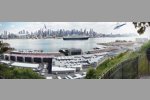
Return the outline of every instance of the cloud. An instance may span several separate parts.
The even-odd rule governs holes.
[[[44,24],[46,25],[48,29],[56,30],[60,29],[64,29],[68,30],[72,29],[76,29],[80,30],[81,29],[85,29],[89,30],[92,29],[97,32],[100,33],[104,33],[106,34],[111,33],[115,34],[118,33],[122,34],[127,33],[136,33],[136,31],[132,23],[131,22],[127,22],[127,25],[124,26],[117,30],[113,30],[116,25],[119,22],[13,22],[7,30],[14,33],[20,32],[19,31],[24,29],[29,31],[30,32],[32,31],[33,32],[39,29],[40,29],[44,28]]]

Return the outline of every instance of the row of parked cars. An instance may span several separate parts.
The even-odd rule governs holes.
[[[86,72],[82,72],[82,73],[79,74],[79,73],[73,75],[69,75],[63,76],[57,75],[56,78],[54,78],[51,76],[46,77],[46,79],[84,79],[86,75]]]

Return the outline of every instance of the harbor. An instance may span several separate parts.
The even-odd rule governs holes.
[[[130,41],[132,40],[127,41],[121,40],[112,40],[110,43],[109,41],[101,43],[97,42],[94,42],[94,46],[88,50],[89,49],[85,50],[83,49],[78,46],[78,48],[68,48],[70,47],[64,48],[59,48],[59,50],[55,51],[56,52],[42,50],[38,49],[37,50],[29,49],[16,49],[10,52],[6,53],[4,53],[1,57],[0,63],[6,64],[10,66],[9,67],[15,66],[17,67],[30,68],[34,71],[43,76],[47,79],[83,79],[86,75],[87,70],[91,67],[93,68],[97,68],[97,66],[107,59],[108,59],[128,50],[137,51],[142,44],[143,40],[141,41],[137,39],[135,40],[137,41]],[[84,42],[86,43],[88,41],[81,41],[79,42]],[[60,52],[60,51],[64,51],[65,52]]]
[[[91,50],[96,47],[104,47],[101,45],[97,45],[97,43],[102,43],[115,42],[117,40],[136,41],[134,40],[138,37],[103,37],[99,38],[90,38],[87,40],[72,40],[66,41],[61,38],[62,39],[56,39],[58,38],[52,39],[11,39],[3,40],[3,42],[9,43],[11,47],[12,47],[18,50],[23,50],[21,49],[30,50],[42,50],[44,52],[56,52],[60,50],[62,48],[79,48],[83,50],[85,52]]]

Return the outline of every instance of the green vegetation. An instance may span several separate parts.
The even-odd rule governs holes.
[[[10,50],[13,50],[13,47],[12,49],[8,43],[4,43],[0,41],[0,54],[1,54]]]
[[[148,48],[150,48],[150,41],[148,42],[144,44],[143,44],[139,51],[139,53],[145,53]]]
[[[97,71],[93,68],[89,68],[89,69],[85,78],[88,79],[97,79],[98,78],[96,72]]]
[[[115,57],[111,58],[108,59],[98,66],[95,71],[92,71],[92,76],[91,73],[91,69],[88,70],[86,77],[88,79],[92,78],[95,79],[99,78],[101,76],[112,68],[113,68],[122,61],[123,61],[129,57],[131,53],[132,52],[127,51],[127,52],[122,53]],[[92,70],[94,70],[93,68]],[[91,74],[91,78],[90,76]]]
[[[45,79],[37,73],[32,71],[32,69],[28,68],[23,68],[13,67],[9,67],[6,65],[0,64],[0,78],[3,79]]]
[[[113,68],[122,61],[126,59],[128,56],[129,58],[129,52],[124,52],[126,53],[122,53],[117,56],[113,58],[111,58],[105,61],[105,62],[98,66],[96,70],[98,71],[96,71],[98,76],[100,76],[108,71]]]
[[[138,53],[139,53],[139,73],[141,76],[147,74],[148,74],[148,62],[146,54],[146,51],[149,47],[150,49],[150,41],[146,43],[141,47],[141,48]]]
[[[138,33],[141,34],[142,34],[146,31],[147,27],[149,27],[150,26],[150,22],[133,22],[134,25],[137,30]]]
[[[145,53],[148,47],[149,49],[150,45],[150,40],[149,42],[144,44],[140,49],[138,52],[133,52],[129,51],[122,53],[115,57],[111,58],[108,59],[101,64],[95,69],[91,69],[91,67],[88,71],[86,77],[88,79],[92,79],[90,78],[96,79],[100,77],[104,74],[108,72],[110,69],[114,68],[119,64],[122,62],[124,62],[126,60],[134,58],[138,56],[139,56],[138,67],[139,65],[138,69],[139,75],[144,75],[148,73],[148,61],[146,55],[146,53]],[[91,78],[90,76],[91,74]]]
[[[24,68],[12,67],[8,67],[8,65],[0,64],[0,79],[45,79],[37,73],[32,70],[33,69],[28,68]],[[0,42],[0,54],[1,54],[8,51],[8,50],[12,50],[12,48],[10,48],[8,43],[4,43]]]

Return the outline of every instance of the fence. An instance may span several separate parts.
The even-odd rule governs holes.
[[[139,65],[139,56],[132,59],[129,59],[120,63],[113,68],[108,71],[106,71],[108,72],[104,74],[101,78],[104,79],[133,79],[138,78],[139,74],[139,69],[138,71]]]
[[[111,69],[101,76],[102,79],[132,79],[139,78],[145,76],[150,76],[150,61],[148,65],[148,61],[147,58],[146,53],[143,53],[138,56],[134,58],[130,59],[127,60],[120,63],[113,68]]]
[[[150,71],[149,70],[150,68],[148,67],[150,67],[148,63],[148,59],[147,58],[146,53],[143,53],[143,54],[139,56],[139,64],[138,62],[139,66],[138,70],[139,69],[138,71],[140,72],[138,73],[139,75],[137,76],[141,77],[144,76],[148,76],[146,75],[150,76]]]

